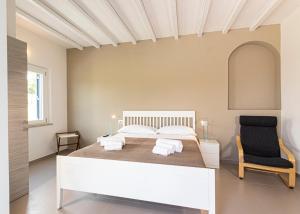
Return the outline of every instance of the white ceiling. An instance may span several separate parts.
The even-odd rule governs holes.
[[[249,28],[249,30],[254,30],[262,25],[279,24],[283,19],[291,14],[296,8],[300,6],[300,0],[16,0],[17,12],[17,24],[42,35],[54,40],[68,48],[76,48],[81,49],[84,47],[93,46],[97,48],[101,46],[110,44],[116,46],[120,43],[129,42],[134,44],[138,41],[151,39],[155,42],[157,38],[172,37],[177,38],[183,35],[196,34],[201,37],[205,32],[220,31],[227,34],[231,29],[244,28]]]

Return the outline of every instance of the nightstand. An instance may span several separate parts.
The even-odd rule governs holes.
[[[203,160],[205,163],[206,167],[211,168],[219,168],[220,162],[220,146],[218,141],[216,140],[211,139],[207,140],[200,139],[199,141],[200,143],[200,149],[203,159]]]

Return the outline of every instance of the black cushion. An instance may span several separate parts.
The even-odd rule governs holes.
[[[244,154],[244,161],[247,163],[251,163],[260,165],[276,167],[285,168],[292,168],[293,166],[293,164],[289,161],[285,159],[278,157],[262,157],[250,155]]]
[[[242,146],[245,154],[264,157],[280,157],[280,149],[278,140],[277,129],[276,130],[277,121],[276,117],[260,116],[241,116],[240,118],[241,130],[240,130]]]
[[[276,127],[277,125],[277,118],[272,116],[240,116],[240,125],[247,126],[251,126],[268,127]]]

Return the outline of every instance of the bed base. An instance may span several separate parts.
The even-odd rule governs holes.
[[[190,167],[146,163],[122,161],[63,156],[57,156],[57,209],[61,209],[63,205],[63,190],[70,190],[86,192],[126,198],[146,201],[179,206],[203,210],[207,210],[211,214],[215,214],[215,173],[214,169]]]

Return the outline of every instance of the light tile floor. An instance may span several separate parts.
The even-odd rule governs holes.
[[[200,214],[199,210],[189,209],[159,204],[119,198],[82,193],[70,191],[65,191],[64,196],[64,208],[58,212],[56,209],[56,198],[55,179],[56,175],[55,168],[55,157],[48,159],[39,161],[30,165],[30,194],[15,201],[11,204],[11,214],[53,214],[57,213],[72,214],[84,213],[89,214],[103,213],[108,214],[141,214],[191,214],[195,213]],[[221,169],[216,171],[216,174],[217,214],[300,214],[300,178],[297,179],[297,187],[292,190],[286,187],[277,175],[250,171],[246,171],[245,179],[241,180],[236,177],[236,166],[228,164],[221,164]]]

